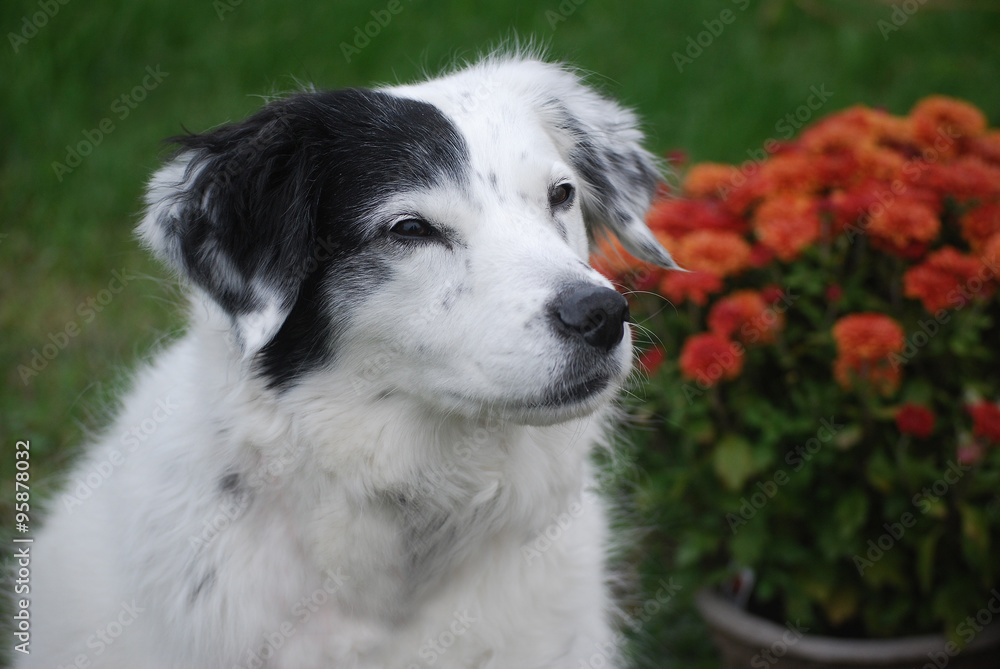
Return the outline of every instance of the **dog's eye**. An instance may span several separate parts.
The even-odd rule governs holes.
[[[572,185],[567,183],[563,183],[555,186],[549,191],[549,201],[550,207],[558,207],[572,202],[574,194],[574,189]]]
[[[410,218],[399,221],[391,228],[391,232],[399,237],[408,238],[427,238],[433,236],[435,232],[434,228],[430,224],[423,220],[415,218]]]

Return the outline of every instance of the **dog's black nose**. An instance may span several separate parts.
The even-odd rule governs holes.
[[[629,320],[628,304],[624,297],[613,289],[587,284],[578,284],[563,292],[555,302],[554,315],[564,331],[581,338],[592,346],[608,351],[621,341],[624,333],[624,323]]]

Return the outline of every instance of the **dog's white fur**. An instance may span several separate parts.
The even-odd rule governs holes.
[[[366,225],[412,210],[452,228],[463,240],[462,249],[431,245],[393,260],[393,276],[355,306],[338,339],[336,362],[303,374],[288,388],[273,390],[251,371],[254,356],[277,332],[291,308],[265,280],[257,288],[259,309],[235,318],[194,285],[188,332],[137,378],[116,422],[76,468],[65,496],[58,500],[33,550],[31,655],[18,666],[142,669],[264,667],[274,669],[463,667],[517,669],[591,666],[596,655],[608,666],[621,666],[606,561],[609,544],[605,505],[594,489],[590,452],[603,440],[612,399],[630,367],[629,331],[608,355],[613,381],[581,401],[542,407],[532,400],[549,391],[568,367],[565,345],[539,316],[566,281],[611,286],[589,266],[585,217],[609,208],[571,162],[570,140],[553,129],[559,109],[568,109],[592,142],[613,142],[646,161],[632,114],[593,92],[565,68],[528,59],[497,57],[429,82],[383,89],[392,95],[433,103],[455,124],[467,142],[474,174],[464,189],[446,184],[386,198]],[[152,177],[140,232],[147,245],[184,271],[162,222],[180,214],[176,197],[196,175],[184,153]],[[669,265],[641,220],[651,193],[618,194],[628,202],[627,218],[607,223],[638,255]],[[547,212],[545,183],[573,183],[581,199],[554,224]],[[86,500],[73,497],[74,485],[110,462],[113,470]],[[524,550],[547,531],[554,537],[546,551]],[[216,271],[241,281],[218,252]]]

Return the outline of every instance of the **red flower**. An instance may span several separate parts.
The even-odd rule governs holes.
[[[995,199],[1000,196],[1000,167],[987,163],[977,156],[968,155],[960,157],[950,164],[936,163],[925,164],[921,173],[916,179],[917,185],[935,192],[944,197],[950,197],[959,201]]]
[[[739,217],[730,212],[719,203],[713,200],[688,200],[672,198],[665,198],[655,201],[647,216],[647,223],[654,232],[663,233],[671,237],[678,238],[698,230],[713,230],[733,232],[740,235],[745,234],[747,230],[747,224]]]
[[[843,288],[838,284],[831,284],[825,289],[824,294],[828,302],[834,303],[839,301],[843,294]]]
[[[779,286],[771,284],[764,287],[761,291],[761,295],[768,304],[774,304],[783,299],[785,295],[784,289]]]
[[[977,437],[981,437],[991,442],[1000,444],[1000,406],[994,403],[986,401],[979,402],[968,406],[967,408],[973,419],[973,434]]]
[[[989,271],[995,281],[998,277],[998,266],[1000,266],[1000,233],[994,235],[986,241],[982,250],[982,257],[984,265]]]
[[[754,216],[754,228],[761,243],[773,251],[783,261],[788,262],[797,258],[804,248],[819,239],[821,231],[817,202],[810,196],[795,194],[781,194],[765,200],[757,209]]]
[[[776,335],[784,326],[784,316],[772,309],[759,292],[751,290],[740,290],[720,299],[712,307],[708,314],[707,321],[710,331],[727,338],[734,336],[747,345],[773,343]]]
[[[713,386],[721,379],[732,380],[741,373],[744,360],[743,347],[713,333],[704,333],[691,336],[684,343],[679,360],[681,372],[686,378],[695,380],[707,388]]]
[[[953,247],[946,246],[933,253],[929,254],[924,262],[907,270],[904,274],[904,294],[908,297],[920,299],[928,312],[933,314],[939,310],[964,306],[973,297],[986,297],[995,289],[989,282],[984,280],[983,263],[980,259],[961,253]]]
[[[895,415],[895,421],[900,432],[904,434],[910,434],[922,439],[929,437],[933,430],[935,422],[935,415],[931,410],[924,406],[912,403],[908,403],[900,406]]]
[[[708,296],[723,290],[723,282],[718,276],[705,272],[694,271],[690,272],[672,271],[665,274],[659,285],[659,292],[672,302],[678,304],[688,300],[700,306],[704,306],[708,300]]]
[[[892,356],[901,352],[905,344],[903,328],[893,319],[877,312],[846,315],[834,324],[832,332],[838,351],[838,357],[834,364],[834,376],[845,389],[853,388],[857,380],[866,383],[882,394],[887,395],[895,392],[901,377],[899,366],[892,361]]]
[[[749,266],[753,268],[761,268],[765,267],[771,263],[775,256],[773,251],[761,243],[757,242],[752,244],[750,255],[748,261]]]
[[[641,353],[637,360],[637,366],[648,375],[653,376],[665,360],[665,352],[662,347],[657,346],[653,346]]]
[[[1000,203],[987,203],[968,211],[961,219],[962,234],[964,239],[968,242],[973,251],[979,252],[991,237],[1000,232]]]

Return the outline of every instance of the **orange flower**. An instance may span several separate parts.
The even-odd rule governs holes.
[[[760,165],[759,180],[757,186],[761,195],[766,195],[786,192],[793,193],[811,193],[820,190],[824,185],[819,170],[819,163],[815,157],[803,152],[788,152],[775,155]]]
[[[707,198],[720,197],[720,190],[723,195],[734,187],[734,179],[739,172],[738,168],[730,165],[714,163],[702,163],[693,166],[689,169],[683,181],[682,188],[685,194],[694,198]]]
[[[1000,232],[1000,203],[988,203],[970,210],[961,218],[962,234],[963,238],[968,242],[973,251],[978,252],[984,248],[987,241],[996,234]]]
[[[903,328],[893,319],[880,313],[859,313],[845,316],[834,324],[832,332],[838,351],[838,357],[834,364],[834,376],[845,389],[853,388],[857,381],[868,384],[878,392],[887,395],[895,391],[901,377],[899,367],[891,361],[891,356],[900,353],[905,345]]]
[[[737,377],[742,370],[744,360],[743,347],[716,334],[710,333],[704,333],[690,336],[683,345],[679,361],[681,372],[686,378],[695,380],[705,387],[712,387],[721,379],[731,380]]]
[[[756,233],[762,244],[774,251],[778,258],[786,262],[794,260],[804,248],[819,239],[821,232],[821,225],[816,201],[809,196],[793,194],[779,194],[764,201],[757,209],[754,216],[754,226]]]
[[[711,273],[694,271],[688,272],[672,271],[665,274],[659,285],[659,292],[672,302],[678,304],[688,299],[700,306],[704,306],[708,300],[708,296],[722,290],[723,282],[719,277]]]
[[[904,347],[904,335],[902,327],[892,318],[879,313],[854,313],[843,317],[834,324],[832,331],[840,356],[852,360],[878,361],[888,357],[892,353],[899,353]]]
[[[924,262],[907,270],[904,274],[904,294],[908,297],[920,299],[926,310],[932,314],[942,309],[962,307],[973,297],[985,297],[992,293],[994,286],[985,280],[982,274],[984,267],[981,259],[961,253],[953,247],[946,246],[935,252],[929,254]]]
[[[932,147],[940,153],[949,156],[957,154],[959,149],[959,143],[966,139],[974,138],[984,133],[987,127],[987,120],[983,113],[973,105],[960,100],[943,96],[930,96],[919,101],[911,111],[910,116],[913,122],[915,137],[928,148]],[[949,145],[948,139],[952,140]]]
[[[800,139],[801,145],[806,149],[813,152],[824,153],[843,151],[852,152],[859,146],[904,146],[913,143],[913,125],[910,119],[897,117],[879,110],[857,105],[826,117],[802,132]]]
[[[937,239],[940,229],[940,222],[933,209],[918,201],[904,197],[900,197],[888,206],[879,208],[870,218],[866,229],[875,247],[910,259],[922,256],[930,243]]]
[[[858,105],[830,115],[820,120],[802,132],[799,141],[800,145],[809,152],[824,153],[842,151],[851,151],[859,141],[868,141],[872,128],[872,117],[875,112],[869,108]]]
[[[710,230],[699,230],[685,236],[679,240],[676,250],[677,262],[686,269],[710,273],[721,278],[741,272],[748,267],[751,249],[749,243],[736,233]]]
[[[600,237],[597,241],[595,249],[590,258],[592,266],[605,277],[614,282],[618,282],[644,264],[640,261],[630,256],[617,239],[606,237]]]
[[[748,345],[773,343],[777,334],[784,326],[784,315],[769,307],[761,293],[751,290],[740,290],[718,300],[709,311],[707,321],[710,331],[727,338],[737,335],[740,341]]]

